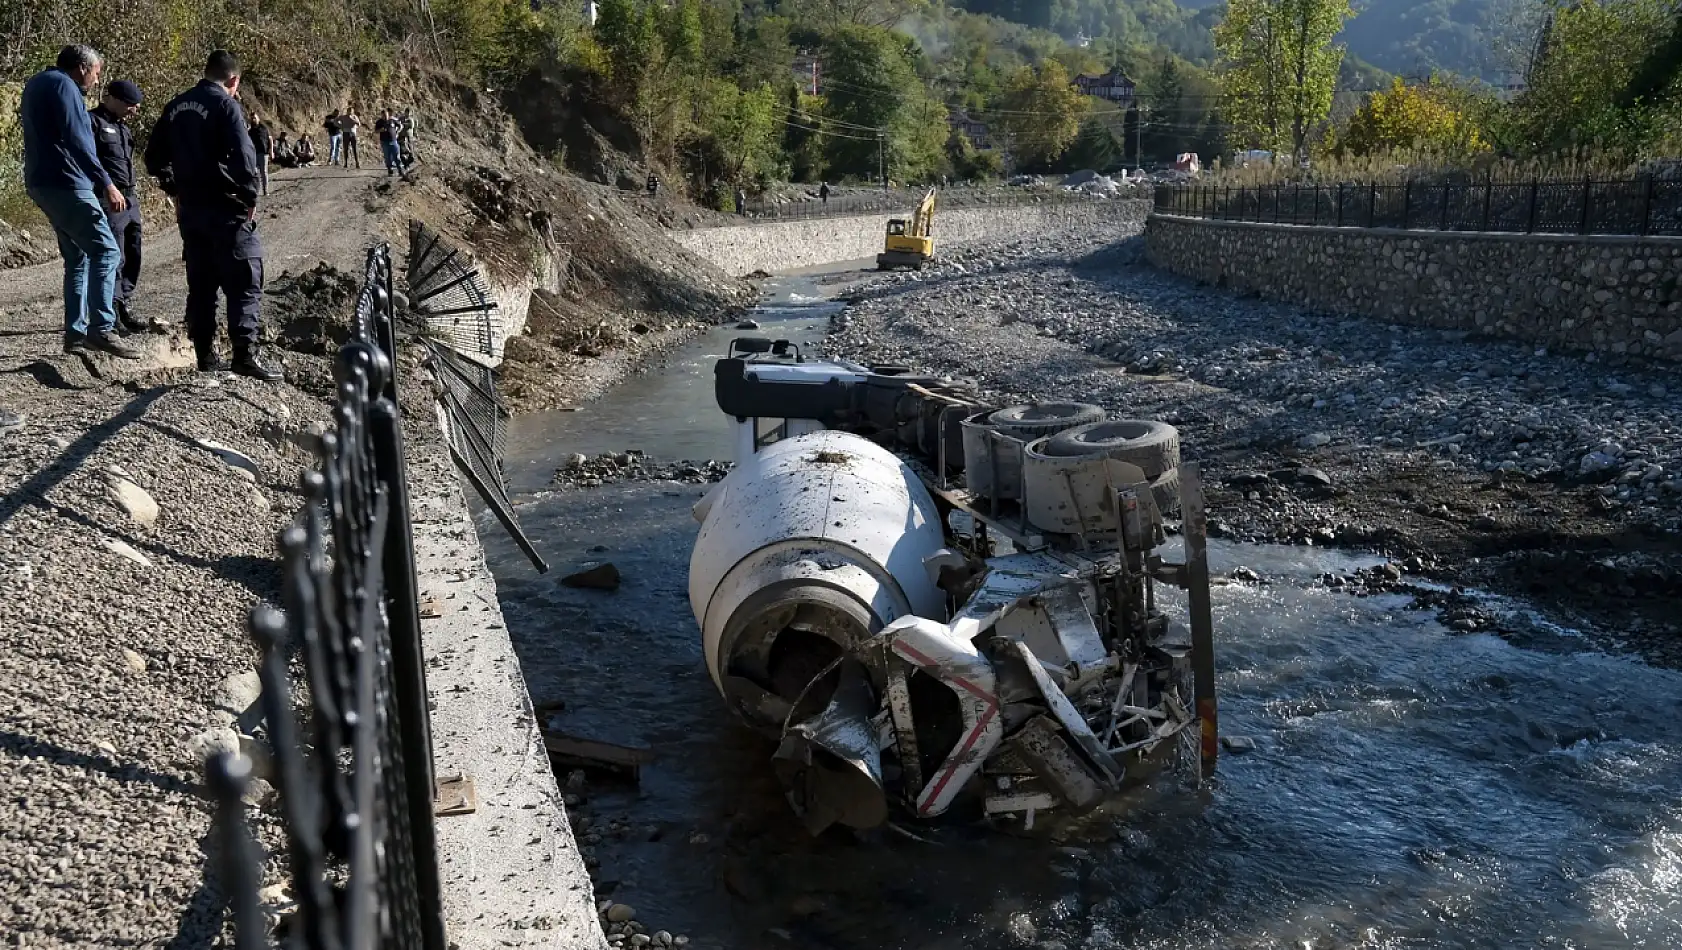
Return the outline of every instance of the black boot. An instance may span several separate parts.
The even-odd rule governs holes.
[[[118,317],[118,327],[125,335],[146,332],[149,328],[149,324],[145,321],[135,318],[125,301],[115,301],[115,307]]]
[[[219,372],[228,370],[230,366],[219,354],[214,340],[205,342],[193,341],[197,357],[197,364],[199,372]]]
[[[283,379],[283,373],[279,368],[262,362],[254,346],[236,347],[234,360],[232,366],[234,372],[264,381],[274,382]]]

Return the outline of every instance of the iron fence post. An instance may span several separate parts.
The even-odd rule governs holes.
[[[1578,234],[1582,235],[1589,233],[1590,215],[1590,204],[1592,189],[1591,179],[1585,175],[1582,192]]]
[[[1526,233],[1533,233],[1535,229],[1539,187],[1539,181],[1534,179],[1530,184],[1529,194]]]
[[[1336,227],[1342,227],[1343,223],[1343,185],[1341,182],[1336,185],[1334,218]]]
[[[1378,190],[1377,183],[1370,184],[1370,193],[1368,221],[1367,225],[1369,229],[1375,227]]]
[[[1489,214],[1491,205],[1493,186],[1493,174],[1491,170],[1487,175],[1481,217],[1480,230],[1485,232],[1489,231]]]
[[[1644,235],[1649,234],[1651,206],[1653,197],[1653,176],[1649,174],[1643,178],[1643,203],[1639,234]]]
[[[1439,226],[1439,231],[1444,231],[1448,230],[1448,211],[1450,190],[1452,186],[1445,182],[1441,187],[1441,210]]]
[[[1410,223],[1411,199],[1411,180],[1404,182],[1403,195],[1402,220],[1401,228],[1405,230],[1409,228]]]

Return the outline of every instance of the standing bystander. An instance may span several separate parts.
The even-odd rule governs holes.
[[[360,169],[360,157],[358,147],[358,134],[360,126],[360,120],[356,115],[354,109],[349,109],[339,117],[339,126],[342,138],[341,154],[343,160],[341,164],[348,169],[354,160],[355,168]]]
[[[274,156],[274,140],[270,130],[258,113],[252,112],[250,116],[249,135],[255,156],[260,196],[268,196],[269,169]]]
[[[340,112],[335,108],[329,113],[324,122],[323,127],[327,134],[329,147],[328,165],[338,165],[342,158],[342,132],[340,126]]]
[[[402,167],[406,171],[415,161],[415,156],[413,150],[413,139],[416,129],[412,110],[406,108],[399,117],[400,125],[398,133],[398,142]]]
[[[24,147],[24,181],[28,194],[53,226],[64,261],[65,352],[99,351],[127,359],[138,359],[140,354],[117,339],[114,294],[122,254],[106,217],[106,209],[121,212],[128,202],[96,157],[91,121],[82,96],[99,81],[104,61],[98,52],[86,45],[73,45],[60,51],[55,68],[34,75],[24,86],[19,111]]]
[[[237,59],[224,49],[210,53],[202,82],[167,103],[149,140],[143,161],[166,192],[176,197],[187,283],[186,320],[201,372],[230,368],[216,352],[217,291],[226,296],[228,332],[234,351],[233,371],[271,382],[281,378],[281,371],[262,362],[257,351],[263,279],[263,252],[254,215],[258,199],[258,163],[238,100],[241,70]]]
[[[99,106],[91,110],[96,155],[112,182],[123,194],[125,207],[121,210],[107,210],[107,221],[121,252],[121,263],[113,297],[120,332],[140,332],[148,328],[148,322],[133,316],[131,299],[140,275],[142,260],[142,220],[135,190],[136,181],[132,132],[126,121],[138,111],[143,96],[138,86],[126,79],[109,83]]]
[[[401,123],[393,114],[391,108],[384,108],[375,123],[374,128],[378,135],[385,167],[388,177],[402,172],[398,137]]]

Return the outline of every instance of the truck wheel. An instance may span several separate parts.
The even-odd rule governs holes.
[[[1008,407],[994,413],[989,420],[1000,432],[1019,438],[1035,438],[1055,434],[1069,428],[1101,421],[1105,414],[1102,408],[1094,405],[1070,402],[1046,402]]]
[[[1150,481],[1150,489],[1157,507],[1164,516],[1171,515],[1178,511],[1180,503],[1180,484],[1178,467],[1169,469]]]
[[[1060,456],[1080,456],[1100,454],[1136,465],[1150,478],[1154,479],[1176,468],[1180,460],[1180,442],[1177,429],[1165,423],[1145,420],[1112,420],[1081,426],[1057,434],[1047,443],[1046,454]]]

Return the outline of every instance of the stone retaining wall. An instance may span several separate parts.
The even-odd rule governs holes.
[[[872,259],[882,250],[886,222],[897,215],[884,214],[788,221],[760,222],[671,234],[679,244],[736,277],[760,270],[774,273],[844,261]],[[957,249],[976,242],[1023,236],[1050,229],[1144,220],[1151,208],[1150,200],[1122,199],[1034,204],[1008,207],[967,208],[937,211],[934,229],[937,255],[941,249]]]
[[[1154,266],[1198,280],[1320,310],[1366,316],[1391,322],[1479,332],[1530,340],[1556,347],[1682,360],[1682,239],[1665,237],[1578,236],[1414,231],[1259,224],[1152,215],[1146,223],[1147,257]]]

